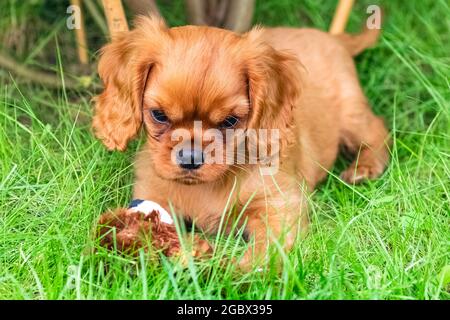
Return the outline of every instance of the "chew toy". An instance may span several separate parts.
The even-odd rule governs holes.
[[[161,251],[166,257],[178,256],[183,255],[182,248],[175,226],[174,222],[170,214],[156,202],[145,200],[133,200],[128,208],[119,208],[111,212],[103,213],[99,220],[97,231],[97,237],[100,241],[100,245],[110,249],[117,249],[118,252],[128,253],[136,255],[141,247],[146,252],[152,249]],[[208,242],[195,235],[191,255],[197,257],[211,253],[212,249]]]

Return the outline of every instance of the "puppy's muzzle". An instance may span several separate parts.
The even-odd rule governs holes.
[[[176,159],[179,166],[184,169],[189,170],[195,170],[200,168],[204,163],[204,155],[202,150],[194,147],[184,147],[179,150],[176,154]]]

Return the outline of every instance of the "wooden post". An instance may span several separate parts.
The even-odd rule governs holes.
[[[224,27],[239,33],[247,31],[250,27],[252,23],[253,16],[255,4],[255,0],[231,0],[226,19]]]
[[[189,21],[190,24],[199,25],[206,25],[205,8],[205,2],[202,0],[186,0],[185,3]]]
[[[80,62],[82,65],[86,65],[89,63],[88,48],[88,47],[85,30],[84,19],[83,14],[81,8],[81,0],[71,0],[71,5],[76,6],[79,10],[79,28],[75,28],[77,48],[78,48],[78,54]]]
[[[155,1],[156,0],[125,0],[125,5],[129,8],[131,9],[135,16],[136,15],[147,15],[152,14],[152,15],[161,17],[161,14]]]
[[[102,2],[104,9],[111,38],[113,39],[118,33],[130,30],[129,29],[125,14],[122,4],[121,0],[102,0]]]
[[[330,33],[333,34],[340,34],[344,32],[347,24],[350,13],[354,4],[354,0],[339,0],[338,6],[335,13],[330,29]]]
[[[196,25],[207,25],[221,27],[240,33],[248,30],[251,26],[256,0],[185,0],[185,4],[189,23]]]

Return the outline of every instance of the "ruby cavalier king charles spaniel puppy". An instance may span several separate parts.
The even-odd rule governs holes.
[[[168,28],[159,17],[138,17],[133,30],[121,34],[102,49],[99,65],[99,74],[104,84],[104,91],[95,98],[95,112],[93,126],[96,135],[109,150],[125,150],[128,142],[144,130],[147,139],[136,158],[133,198],[150,200],[186,219],[193,221],[198,228],[213,233],[222,228],[229,230],[237,224],[254,244],[236,261],[242,269],[264,265],[270,243],[278,242],[284,250],[290,250],[298,236],[304,234],[308,225],[307,196],[331,169],[341,148],[354,156],[353,161],[341,175],[342,180],[351,184],[380,177],[388,162],[389,136],[382,119],[374,115],[360,86],[353,57],[376,42],[380,30],[367,30],[360,34],[335,36],[313,29],[277,28],[255,28],[243,34],[206,26],[187,26]],[[236,210],[224,210],[231,205]]]

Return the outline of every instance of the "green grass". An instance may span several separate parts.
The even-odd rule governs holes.
[[[288,256],[282,274],[250,272],[244,275],[237,274],[232,265],[219,266],[216,259],[193,263],[185,270],[171,261],[147,262],[143,256],[136,260],[103,250],[92,253],[92,228],[101,213],[109,208],[126,205],[131,196],[133,155],[142,141],[133,143],[126,153],[110,153],[91,135],[90,124],[93,92],[56,90],[21,83],[4,71],[0,71],[0,260],[0,299],[282,299],[449,299],[450,229],[450,33],[450,8],[446,0],[398,1],[384,2],[388,17],[380,44],[356,59],[362,84],[377,114],[384,116],[393,136],[392,160],[387,171],[379,180],[355,187],[344,184],[336,177],[345,164],[340,160],[332,174],[315,192],[311,199],[311,229],[306,239],[299,242]],[[70,74],[76,54],[71,33],[64,28],[65,4],[58,4],[53,12],[38,1],[25,2],[8,0],[0,5],[0,40],[29,64]],[[334,1],[258,1],[255,21],[268,25],[315,26],[325,30],[331,18]],[[183,24],[185,19],[180,1],[176,1],[174,9],[165,4],[162,10],[172,25]],[[374,1],[359,1],[350,21],[349,30],[356,31],[361,26],[366,6]],[[91,44],[95,51],[104,40],[99,30],[92,24]],[[10,31],[22,27],[29,31],[21,41],[11,41]]]

